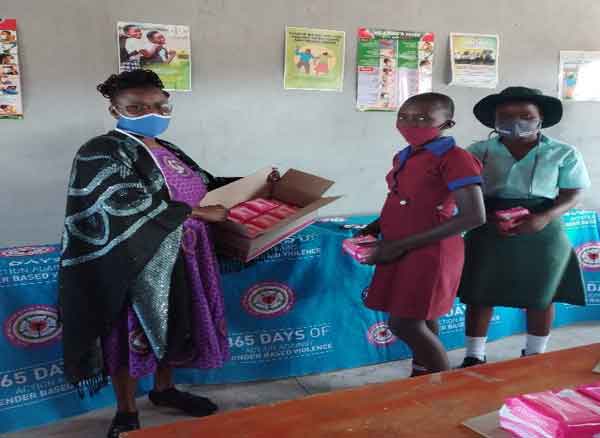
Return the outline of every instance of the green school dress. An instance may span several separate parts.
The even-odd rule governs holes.
[[[465,265],[458,294],[462,302],[469,305],[545,309],[553,302],[561,302],[585,306],[585,291],[583,279],[577,258],[565,233],[560,219],[556,219],[539,233],[507,237],[499,235],[494,224],[487,224],[468,233],[465,238]],[[483,162],[484,192],[488,213],[520,206],[527,208],[534,213],[539,213],[551,208],[560,189],[583,189],[590,186],[590,181],[582,156],[574,147],[542,135],[537,146],[518,162],[497,137],[473,145],[468,149]]]

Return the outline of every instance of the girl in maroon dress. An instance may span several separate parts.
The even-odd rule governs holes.
[[[397,127],[409,144],[394,157],[392,170],[387,176],[389,192],[380,217],[366,228],[362,234],[381,235],[383,239],[373,244],[374,251],[365,263],[376,265],[375,274],[365,300],[366,307],[390,313],[389,326],[393,333],[413,350],[413,375],[449,370],[447,354],[438,337],[437,318],[449,312],[454,302],[463,266],[464,250],[461,233],[485,223],[485,213],[481,188],[481,166],[477,159],[456,145],[453,137],[442,137],[443,130],[453,127],[454,104],[448,96],[434,93],[426,93],[409,99],[398,112]]]

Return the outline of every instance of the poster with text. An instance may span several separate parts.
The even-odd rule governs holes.
[[[163,82],[168,91],[191,91],[191,54],[190,27],[181,25],[168,25],[128,22],[118,22],[117,27],[119,58],[119,72],[130,71],[138,69],[148,69],[156,72]]]
[[[597,80],[600,76],[600,51],[560,51],[560,58],[559,85],[559,97],[564,101],[600,101],[600,81]]]
[[[450,40],[451,76],[450,85],[480,88],[497,88],[499,78],[498,71],[499,41],[499,35],[466,34],[462,33],[450,33]]]
[[[343,88],[345,43],[345,32],[341,31],[314,29],[295,27],[286,27],[285,46],[284,89],[335,91],[341,92]]]
[[[20,70],[18,51],[17,24],[15,19],[0,18],[0,119],[20,119],[23,117],[22,100],[22,94]]]
[[[376,29],[360,28],[358,32],[357,65],[357,108],[361,111],[397,111],[408,98],[414,95],[432,91],[432,74],[434,51],[434,33],[396,31]]]

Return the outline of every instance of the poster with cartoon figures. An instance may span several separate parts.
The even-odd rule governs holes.
[[[357,108],[361,111],[397,111],[404,101],[413,95],[432,91],[432,73],[434,50],[434,33],[410,32],[378,29],[360,28],[358,32],[357,65]]]
[[[498,69],[499,39],[498,35],[467,34],[459,33],[450,33],[450,40],[451,76],[450,85],[480,88],[488,88],[492,89],[497,87],[499,78]]]
[[[117,27],[119,58],[119,72],[128,71],[142,68],[151,70],[158,74],[164,84],[166,89],[170,91],[191,91],[191,54],[190,27],[181,25],[169,25],[129,22],[118,22]]]
[[[345,44],[345,32],[341,31],[313,29],[296,27],[286,27],[285,46],[284,89],[335,91],[341,92],[343,87]]]
[[[560,58],[559,83],[559,97],[564,101],[600,101],[600,82],[598,78],[600,75],[600,51],[560,51]]]
[[[0,18],[0,119],[21,119],[23,115],[21,91],[20,68],[18,54],[17,26],[16,19]]]

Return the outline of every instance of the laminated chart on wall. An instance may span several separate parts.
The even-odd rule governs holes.
[[[298,27],[286,27],[285,44],[284,77],[284,89],[335,91],[341,92],[343,88],[345,49],[345,32],[341,31],[304,28]]]
[[[140,68],[154,71],[162,80],[166,90],[171,91],[191,91],[191,53],[190,30],[189,26],[179,25],[170,25],[130,22],[118,22],[117,27],[117,33],[119,60],[119,72],[135,70]]]
[[[587,101],[596,102],[600,101],[600,82],[598,79],[600,76],[600,51],[560,51],[560,58],[559,81],[559,97],[564,101]]]
[[[19,63],[19,51],[17,33],[17,23],[15,19],[5,18],[0,18],[0,119],[19,119],[23,117],[21,75],[21,67]]]
[[[493,35],[458,33],[450,33],[450,49],[451,71],[450,85],[480,88],[488,88],[492,89],[497,87],[499,79],[498,67],[499,57],[499,35]]]
[[[359,28],[358,33],[357,60],[357,108],[362,111],[397,111],[406,99],[414,95],[432,91],[432,82],[434,47],[434,33],[411,32],[364,28]]]

